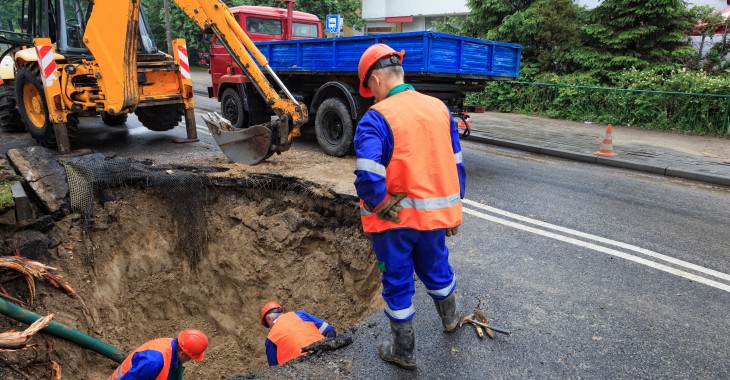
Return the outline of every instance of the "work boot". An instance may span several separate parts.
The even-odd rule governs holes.
[[[379,348],[379,355],[385,361],[394,363],[403,368],[411,370],[416,369],[417,362],[414,354],[415,348],[415,341],[414,332],[412,326],[412,319],[405,322],[400,322],[390,321],[391,330],[393,338],[382,342]]]
[[[453,292],[446,298],[439,300],[434,300],[435,305],[439,315],[441,318],[444,331],[449,332],[453,331],[457,327],[463,316],[462,313],[462,297],[455,292]]]

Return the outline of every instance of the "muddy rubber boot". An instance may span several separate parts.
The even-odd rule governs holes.
[[[463,316],[462,313],[462,303],[461,296],[454,292],[447,297],[441,300],[434,300],[435,305],[439,315],[441,318],[444,331],[449,332],[453,331],[457,327]]]
[[[414,354],[415,348],[415,338],[411,320],[404,322],[395,322],[391,320],[390,325],[393,338],[382,342],[379,348],[379,354],[382,359],[388,362],[394,363],[403,368],[411,370],[416,369],[417,362]]]

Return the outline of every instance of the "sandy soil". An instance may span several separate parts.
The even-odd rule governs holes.
[[[85,299],[96,320],[96,327],[88,328],[79,304],[46,285],[42,285],[35,311],[42,314],[51,311],[57,314],[57,321],[82,330],[124,350],[131,350],[145,341],[156,337],[173,336],[183,328],[197,328],[206,332],[211,341],[204,363],[190,365],[186,370],[186,379],[220,379],[266,366],[263,342],[268,331],[257,323],[260,306],[268,300],[279,300],[286,308],[306,310],[325,319],[340,330],[355,324],[381,307],[379,272],[368,241],[359,229],[355,197],[337,192],[351,186],[351,180],[332,180],[345,177],[342,161],[312,159],[316,152],[298,152],[253,168],[227,163],[223,157],[198,157],[196,168],[212,165],[228,171],[211,174],[218,185],[208,189],[204,228],[208,238],[207,250],[195,270],[175,248],[179,235],[186,232],[178,225],[167,202],[153,190],[118,189],[107,193],[108,202],[95,208],[95,226],[90,239],[82,233],[79,215],[71,215],[58,222],[54,230],[62,236],[62,243],[51,251],[52,261]],[[116,366],[112,361],[54,338],[54,359],[62,365],[65,379],[104,379]],[[320,185],[285,179],[274,186],[258,173],[300,174],[302,162],[314,162],[311,179],[325,183]],[[22,378],[9,371],[0,362],[0,379]],[[27,354],[2,354],[4,358],[20,363],[27,359]]]

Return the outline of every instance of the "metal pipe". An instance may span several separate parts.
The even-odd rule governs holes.
[[[287,96],[295,105],[300,105],[288,89],[267,63],[267,65],[263,67],[271,76],[279,86],[284,91]]]
[[[52,321],[41,331],[76,344],[84,348],[89,349],[102,355],[118,363],[122,363],[127,356],[124,352],[108,344],[81,332],[57,322]],[[29,325],[41,318],[41,316],[14,304],[0,297],[0,314],[4,315],[15,320]]]

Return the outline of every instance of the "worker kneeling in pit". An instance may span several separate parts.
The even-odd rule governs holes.
[[[323,320],[304,311],[284,312],[281,304],[271,301],[262,307],[260,321],[261,325],[270,329],[265,344],[267,359],[270,366],[281,365],[290,360],[303,355],[302,348],[322,339],[336,337],[335,328]]]
[[[208,345],[208,337],[200,330],[189,329],[181,331],[176,339],[168,338],[161,338],[150,341],[137,348],[120,364],[108,380],[181,380],[183,373],[183,364],[192,359],[199,361],[203,360],[204,352]]]

